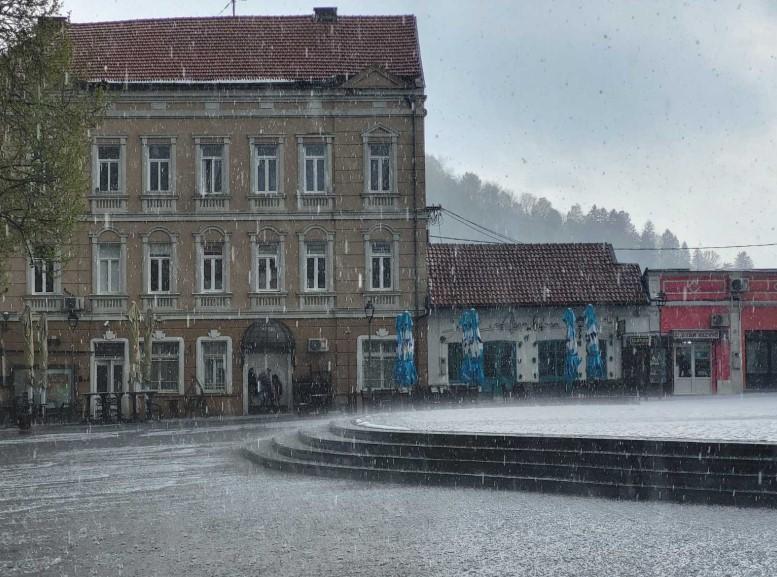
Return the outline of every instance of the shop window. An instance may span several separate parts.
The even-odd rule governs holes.
[[[557,382],[563,380],[565,373],[566,351],[566,340],[549,340],[537,342],[538,352],[538,376],[540,382]]]
[[[396,354],[396,339],[374,338],[370,339],[362,337],[361,342],[362,363],[361,380],[363,390],[389,389],[395,387],[393,376]]]

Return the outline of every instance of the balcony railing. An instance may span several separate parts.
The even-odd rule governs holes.
[[[99,193],[89,197],[91,213],[96,214],[101,214],[120,213],[127,212],[127,206],[128,196],[125,194],[117,194]]]
[[[210,311],[217,311],[230,310],[232,303],[232,295],[227,293],[221,293],[217,294],[195,294],[195,308],[199,310]]]
[[[304,310],[319,311],[328,311],[335,308],[336,296],[334,293],[304,293],[299,295],[300,305],[300,309]]]
[[[287,293],[250,293],[250,301],[251,309],[255,311],[285,311],[287,308]]]
[[[221,194],[209,194],[205,195],[194,195],[195,211],[200,212],[225,212],[230,210],[230,205],[231,195]]]
[[[144,311],[150,309],[162,311],[173,311],[178,309],[178,304],[179,294],[146,294],[141,296],[142,303]]]
[[[27,295],[23,298],[24,304],[29,306],[32,312],[59,312],[63,311],[64,305],[64,298],[62,295],[46,294],[42,294],[38,295]]]
[[[90,295],[91,309],[92,313],[96,314],[103,313],[122,313],[126,312],[127,308],[128,297],[125,295]]]
[[[380,193],[367,193],[362,194],[363,208],[371,210],[378,210],[395,209],[398,207],[399,199],[399,195],[391,193],[390,194]]]
[[[376,309],[385,310],[397,309],[399,307],[400,293],[396,292],[370,292],[364,294],[364,304],[371,302]]]
[[[170,194],[156,194],[150,193],[142,195],[143,211],[147,213],[168,213],[176,211],[177,203],[177,196]]]
[[[298,192],[297,201],[298,199],[298,209],[301,210],[316,212],[321,211],[330,211],[335,209],[335,194],[306,193]]]
[[[281,194],[252,194],[248,195],[251,211],[278,210],[285,208],[285,195]]]

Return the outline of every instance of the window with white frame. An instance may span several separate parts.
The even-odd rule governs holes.
[[[121,289],[120,267],[121,251],[121,245],[118,243],[99,243],[97,247],[98,294],[118,294]]]
[[[360,379],[362,390],[368,390],[394,388],[395,384],[393,378],[396,355],[396,342],[394,338],[372,338],[360,337],[361,343],[360,350],[361,364]]]
[[[98,173],[97,192],[104,193],[114,193],[120,191],[120,184],[121,146],[118,144],[99,144],[97,147],[97,163]]]
[[[148,390],[162,392],[176,392],[180,390],[182,371],[182,342],[178,339],[166,339],[162,340],[154,340],[152,344],[151,367],[151,383],[143,383],[143,390]]]
[[[202,340],[200,343],[200,348],[202,371],[202,378],[201,383],[205,391],[222,391],[226,390],[227,380],[228,364],[230,360],[228,357],[228,342],[224,340]]]
[[[279,148],[277,144],[254,144],[256,176],[255,184],[256,188],[255,192],[261,194],[273,194],[278,192],[279,169],[278,152]]]
[[[393,268],[392,246],[389,241],[370,241],[370,248],[371,289],[376,290],[387,290],[393,288],[392,272]]]
[[[200,190],[202,194],[221,194],[224,190],[223,182],[224,176],[224,144],[200,144],[201,157],[200,174]]]
[[[148,168],[147,172],[148,182],[148,191],[155,193],[166,193],[171,191],[171,144],[154,143],[148,145]]]
[[[303,145],[304,163],[304,180],[305,186],[304,191],[307,193],[323,193],[327,192],[326,187],[327,176],[326,145],[323,143],[308,143]]]
[[[278,245],[273,243],[268,243],[264,244],[258,244],[256,251],[257,255],[256,272],[256,291],[277,291],[279,287],[279,270]]]
[[[170,243],[150,243],[148,248],[149,252],[149,293],[168,293],[171,289],[171,273],[172,247]]]
[[[391,192],[392,186],[391,143],[371,143],[368,145],[369,157],[369,188],[370,192],[383,193]]]
[[[306,283],[305,286],[307,290],[318,290],[323,291],[327,289],[326,279],[326,274],[327,245],[326,241],[306,241],[305,246],[306,255],[305,268]]]
[[[57,283],[54,281],[58,280],[58,264],[56,260],[49,258],[37,257],[33,259],[32,266],[31,288],[32,294],[52,294],[57,292]]]
[[[224,290],[224,242],[219,242],[209,241],[204,243],[202,250],[202,260],[201,264],[202,276],[202,292],[220,292]]]

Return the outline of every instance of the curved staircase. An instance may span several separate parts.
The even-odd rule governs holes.
[[[649,439],[575,437],[460,433],[438,433],[368,428],[355,421],[331,422],[327,428],[299,431],[243,447],[243,455],[266,467],[288,472],[364,480],[534,491],[635,500],[652,500],[744,506],[777,507],[777,444]]]

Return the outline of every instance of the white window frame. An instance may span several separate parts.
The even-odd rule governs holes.
[[[258,195],[283,196],[283,137],[274,137],[266,136],[264,137],[249,137],[249,143],[251,160],[250,165],[251,170],[250,181],[250,186],[251,194]],[[276,167],[275,171],[276,175],[276,190],[272,191],[259,189],[259,180],[258,176],[260,160],[274,158]],[[258,152],[261,146],[275,146],[275,156],[259,156]],[[265,182],[269,184],[269,169],[266,162],[265,175]]]
[[[398,133],[381,125],[376,125],[362,134],[363,150],[363,193],[366,195],[383,195],[390,194],[394,195],[398,194],[397,177],[397,164]],[[371,159],[373,158],[370,148],[370,144],[385,144],[389,145],[389,183],[390,185],[388,190],[374,190],[371,186]]]
[[[303,279],[304,285],[305,292],[327,292],[329,285],[329,259],[328,255],[327,244],[325,240],[307,240],[304,245],[304,275]],[[313,273],[314,287],[309,287],[307,283],[309,259],[314,259],[313,266]],[[323,253],[311,253],[308,246],[314,243],[319,244],[323,246]],[[318,286],[319,273],[321,272],[321,261],[323,261],[324,286]]]
[[[92,145],[92,189],[95,195],[126,195],[126,136],[118,136],[114,137],[106,136],[102,136],[93,138]],[[108,182],[108,190],[100,190],[100,178],[101,162],[99,154],[99,149],[104,146],[117,146],[119,149],[119,158],[116,162],[118,188],[117,190],[110,190],[110,176]],[[114,161],[109,161],[112,165]]]
[[[173,257],[172,242],[163,243],[152,242],[148,244],[149,257],[147,261],[149,269],[148,274],[148,287],[147,285],[148,294],[168,294],[172,292],[172,278],[174,274],[173,263]],[[153,254],[155,245],[165,245],[169,247],[168,255],[157,255]],[[167,261],[168,278],[167,289],[161,288],[164,284],[163,279],[163,274],[164,268],[162,265],[164,261]],[[158,268],[157,275],[157,280],[160,286],[156,289],[153,285],[153,270],[156,263]]]
[[[298,190],[300,195],[330,195],[334,194],[333,180],[333,136],[298,136]],[[323,157],[317,156],[312,158],[323,158],[324,172],[324,190],[307,190],[307,161],[306,145],[323,145],[324,151]],[[314,181],[317,183],[317,177]]]
[[[199,233],[194,234],[196,249],[197,264],[196,269],[197,273],[196,286],[200,294],[230,294],[231,288],[230,267],[231,259],[231,235],[219,229],[207,229]],[[218,242],[222,243],[222,289],[205,289],[205,270],[204,266],[205,256],[204,252],[205,246],[208,242]],[[220,237],[218,240],[206,239],[205,236],[209,231],[218,233]]]
[[[229,147],[230,141],[229,137],[195,137],[196,161],[195,171],[197,191],[200,196],[230,196],[230,172]],[[205,189],[203,162],[207,158],[221,158],[221,192],[207,192]],[[203,156],[204,146],[215,145],[222,147],[222,153],[221,157]]]
[[[371,293],[384,292],[395,292],[399,290],[400,283],[399,274],[399,261],[400,235],[381,225],[364,235],[365,272],[366,276],[364,280],[365,292]],[[391,287],[383,287],[377,288],[372,286],[372,269],[373,265],[372,260],[373,255],[372,246],[372,242],[388,242],[391,247],[391,276],[392,283]]]
[[[368,165],[369,169],[367,174],[369,190],[370,193],[388,194],[393,191],[393,179],[392,144],[389,142],[368,142],[367,146],[369,154],[368,157]],[[372,149],[373,146],[388,146],[388,152],[384,155],[373,154]],[[383,189],[383,174],[384,164],[388,164],[388,188]],[[377,162],[377,170],[378,188],[373,188],[373,162]]]
[[[204,293],[220,293],[225,292],[225,281],[224,277],[226,256],[225,253],[225,245],[223,241],[207,241],[203,243],[201,259],[200,258],[201,282],[200,290]],[[206,248],[210,245],[214,245],[219,244],[221,249],[219,254],[206,254]],[[221,286],[216,288],[216,277],[217,263],[221,263]],[[210,277],[212,286],[208,287],[205,286],[207,276],[205,271],[210,267]]]
[[[122,266],[121,267],[122,257],[121,244],[117,242],[98,242],[97,247],[97,295],[113,295],[122,294],[123,283]],[[116,247],[118,253],[116,258],[104,258],[100,255],[102,247],[111,245]],[[106,266],[107,278],[107,287],[102,286],[102,269],[104,265]],[[117,278],[115,278],[115,290],[112,289],[114,277],[112,263],[116,262],[115,271]]]
[[[270,243],[258,243],[256,250],[256,273],[255,277],[256,281],[255,290],[258,292],[278,292],[280,289],[280,278],[281,272],[280,267],[279,248],[277,244],[274,244],[274,248],[271,251],[266,248]],[[261,264],[265,264],[265,270],[269,272],[272,268],[270,262],[274,263],[276,276],[275,281],[275,287],[271,287],[271,275],[265,274],[265,286],[260,286],[259,281]]]
[[[210,332],[208,336],[202,337],[198,337],[196,342],[197,358],[197,378],[205,393],[210,393],[231,394],[232,390],[232,339],[228,336],[221,336],[219,332],[214,330]],[[205,360],[203,356],[203,342],[226,342],[225,373],[225,389],[207,388],[205,380]]]
[[[122,295],[126,294],[126,282],[127,276],[126,272],[127,254],[127,235],[119,232],[114,229],[105,229],[99,233],[90,235],[92,250],[92,286],[93,294],[98,295]],[[108,293],[100,292],[99,247],[100,244],[120,244],[119,283],[118,292],[114,293]],[[102,239],[103,236],[112,233],[117,239]]]
[[[178,384],[176,390],[163,390],[159,387],[155,388],[148,388],[142,389],[163,394],[184,394],[184,384],[185,352],[184,339],[181,337],[169,337],[162,333],[153,335],[152,342],[152,364],[153,362],[153,344],[164,342],[175,342],[178,346]],[[145,347],[145,339],[141,337],[140,341]]]
[[[143,190],[145,195],[160,195],[171,196],[176,194],[176,137],[170,136],[143,136],[141,140],[143,148]],[[169,146],[170,154],[168,161],[168,190],[151,190],[151,163],[154,162],[150,157],[150,147],[156,145],[162,145]]]
[[[391,241],[375,240],[369,241],[369,255],[370,263],[368,283],[371,291],[388,291],[393,290],[394,284],[394,253]],[[389,249],[388,253],[384,252],[375,252],[374,246],[376,243],[387,244]],[[388,260],[388,270],[391,283],[387,286],[384,286],[384,276],[386,265],[386,260]],[[379,286],[374,286],[374,277],[375,259],[378,259],[378,274]]]
[[[259,293],[281,293],[285,291],[286,285],[285,280],[286,272],[285,247],[286,235],[272,228],[267,228],[255,233],[249,234],[251,246],[251,270],[249,282],[252,291]],[[278,276],[277,289],[264,289],[259,287],[258,282],[258,263],[260,256],[260,246],[271,244],[276,245],[277,254],[276,259],[277,274]]]
[[[146,294],[153,295],[166,295],[177,294],[177,284],[178,270],[177,255],[178,235],[160,227],[142,235],[143,265],[143,286]],[[151,290],[151,244],[170,244],[170,290],[165,292],[156,292]],[[162,232],[167,238],[163,241],[155,241],[151,240],[151,236],[157,232]]]
[[[370,340],[369,335],[359,335],[357,338],[357,391],[369,390],[365,388],[365,379],[369,356],[365,353],[365,348]],[[396,335],[392,336],[381,336],[373,335],[371,341],[374,343],[378,341],[390,344],[394,351],[393,358],[396,358]],[[370,390],[386,390],[387,386],[380,388],[373,388]],[[377,358],[373,356],[373,361]]]
[[[122,391],[127,393],[129,385],[129,348],[128,339],[124,338],[104,338],[94,338],[90,340],[90,355],[91,359],[90,366],[90,392],[96,392],[97,382],[97,367],[98,359],[103,358],[110,358],[108,357],[98,357],[95,355],[96,343],[122,343],[124,352],[123,362]],[[106,337],[111,335],[106,332]]]
[[[35,295],[57,295],[62,294],[61,279],[61,262],[57,257],[49,260],[37,257],[34,257],[28,269],[28,274],[27,278],[28,288],[28,294]],[[52,270],[50,275],[46,269],[42,270],[42,277],[43,291],[36,290],[36,276],[39,265],[44,263],[50,263]],[[45,290],[47,278],[51,277],[52,283],[52,291]]]

